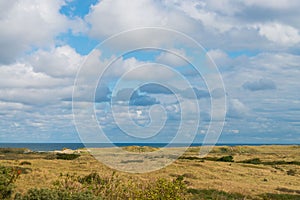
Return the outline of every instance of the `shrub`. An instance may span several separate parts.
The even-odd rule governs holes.
[[[15,200],[100,200],[100,198],[95,196],[90,192],[74,193],[69,192],[56,189],[31,189],[24,195],[18,194],[15,196]]]
[[[59,190],[63,188],[67,191],[73,193],[90,193],[94,195],[103,199],[113,200],[116,199],[151,199],[155,200],[162,199],[182,199],[186,193],[185,194],[186,188],[185,184],[183,181],[183,176],[179,176],[174,180],[159,179],[155,181],[147,182],[142,182],[135,179],[131,179],[124,181],[117,177],[114,172],[110,177],[100,177],[100,175],[94,172],[82,177],[78,177],[74,175],[62,175],[62,178],[57,181],[54,186],[54,190]]]
[[[104,184],[108,182],[106,181],[105,180],[101,178],[99,174],[95,172],[92,173],[87,175],[88,176],[80,177],[78,178],[78,182],[80,182],[82,184]]]
[[[4,154],[8,153],[21,154],[28,152],[30,152],[30,150],[26,148],[0,148],[0,153],[6,153]]]
[[[241,200],[248,199],[247,197],[241,194],[237,193],[229,193],[212,189],[188,189],[188,193],[189,192],[191,196],[189,199],[195,200],[202,199],[208,199],[233,200]]]
[[[293,193],[300,194],[300,190],[296,190],[287,188],[279,188],[281,187],[275,189],[282,192],[291,193]]]
[[[200,158],[196,156],[181,156],[177,159],[180,159],[184,160],[182,159],[187,160],[196,160],[203,161],[203,158]]]
[[[73,154],[61,153],[57,153],[56,155],[56,159],[69,160],[73,160],[81,156],[78,154]]]
[[[242,163],[255,164],[262,164],[261,160],[258,158],[252,158],[254,159],[250,159],[242,161],[240,162]]]
[[[23,161],[19,164],[22,165],[31,165],[31,162],[27,161]]]
[[[264,200],[271,200],[269,199],[276,200],[298,200],[300,199],[300,195],[284,194],[274,194],[269,193],[261,195],[260,195],[263,199]]]
[[[287,171],[287,175],[295,176],[296,174],[296,170],[290,169]]]
[[[217,160],[217,161],[226,162],[234,162],[233,158],[234,157],[230,155],[228,156],[224,156],[218,159]]]
[[[21,173],[21,171],[13,168],[12,167],[8,167],[0,166],[0,199],[6,199],[10,198],[13,192],[14,187],[14,183],[18,177]]]

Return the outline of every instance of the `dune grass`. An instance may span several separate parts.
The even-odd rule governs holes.
[[[248,199],[300,199],[299,193],[300,177],[300,167],[298,164],[300,160],[300,150],[299,146],[244,146],[240,147],[214,147],[213,151],[203,159],[198,156],[199,147],[195,147],[189,148],[187,152],[172,164],[157,171],[141,174],[131,174],[111,169],[99,162],[92,156],[85,151],[80,153],[80,156],[71,160],[58,160],[54,152],[38,153],[32,152],[27,153],[15,152],[0,152],[0,166],[17,167],[23,171],[14,184],[14,194],[19,193],[24,196],[31,189],[50,189],[59,178],[61,174],[72,174],[79,177],[84,177],[94,172],[98,174],[102,177],[110,177],[113,172],[115,172],[120,182],[125,183],[132,179],[138,187],[142,187],[143,183],[153,184],[162,179],[171,182],[178,177],[183,177],[183,182],[187,189],[187,193],[181,198],[192,199],[237,199],[241,198]],[[140,152],[149,151],[155,151],[157,148],[148,148],[126,147],[128,151]],[[142,160],[129,159],[122,161],[129,165],[143,164]]]

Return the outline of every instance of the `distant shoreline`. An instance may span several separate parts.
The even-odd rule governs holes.
[[[117,143],[113,144],[105,143],[90,143],[85,145],[81,143],[0,143],[0,148],[25,148],[29,149],[33,151],[51,151],[60,150],[65,148],[73,150],[76,150],[84,148],[109,148],[119,146],[117,147],[138,146],[146,146],[159,148],[166,147],[191,147],[210,146],[212,146],[208,144],[206,145],[202,145],[202,143],[194,143],[190,145],[185,144],[181,143],[168,145],[167,143]],[[236,143],[219,143],[213,146],[272,146],[276,145],[283,146],[299,146],[300,144],[272,144],[268,143],[264,144],[263,143],[259,144],[249,143],[240,144]]]

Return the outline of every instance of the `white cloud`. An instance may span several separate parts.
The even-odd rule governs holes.
[[[54,45],[55,37],[59,34],[66,31],[71,27],[83,26],[81,24],[77,25],[59,12],[60,8],[66,2],[63,0],[48,0],[44,1],[34,0],[19,0],[15,1],[1,1],[0,34],[0,46],[2,47],[0,50],[0,63],[8,63],[12,62],[25,52],[30,50],[34,47],[47,47]],[[74,20],[79,22],[78,19]]]
[[[212,59],[217,66],[217,67],[221,67],[228,66],[231,62],[231,60],[227,54],[223,51],[219,49],[215,49],[211,50],[207,52],[208,56]]]
[[[7,65],[0,65],[0,100],[10,102],[22,103],[26,104],[35,105],[41,105],[54,104],[58,102],[64,98],[70,97],[72,93],[72,88],[74,80],[65,76],[57,77],[49,76],[53,74],[50,73],[52,68],[47,69],[47,66],[43,65],[39,65],[40,69],[45,72],[36,72],[33,66],[28,62],[24,63],[18,62],[18,63]],[[61,74],[65,71],[61,70]]]
[[[257,27],[258,30],[260,35],[265,37],[269,40],[275,43],[277,43],[281,45],[285,45],[289,46],[290,45],[294,45],[300,42],[300,38],[299,31],[295,28],[288,25],[284,25],[279,23],[270,23],[266,24],[259,24],[254,26]]]
[[[183,66],[189,64],[183,59],[188,59],[184,50],[180,50],[174,49],[169,51],[172,51],[170,52],[163,52],[156,58],[156,62],[167,65],[167,66],[174,67]],[[176,55],[177,54],[179,55]]]
[[[62,41],[56,41],[55,37],[70,29],[75,33],[83,33],[101,40],[108,36],[128,29],[152,26],[176,29],[185,33],[194,38],[206,48],[211,50],[207,52],[220,67],[229,100],[229,107],[228,132],[243,134],[249,130],[253,130],[275,132],[284,130],[278,126],[299,134],[299,125],[292,125],[299,117],[299,81],[300,73],[299,69],[300,57],[286,52],[297,52],[300,40],[299,10],[299,1],[289,0],[267,1],[249,0],[244,1],[214,0],[207,1],[189,0],[185,1],[173,0],[156,1],[152,0],[134,0],[129,3],[121,0],[110,1],[106,0],[101,1],[91,8],[90,12],[84,20],[92,27],[88,30],[84,21],[76,18],[70,19],[58,12],[65,0],[42,1],[34,0],[17,0],[15,1],[0,1],[0,43],[1,47],[0,54],[0,74],[0,121],[1,139],[7,137],[9,133],[14,134],[15,138],[32,139],[39,137],[49,138],[53,132],[71,131],[71,119],[70,102],[64,102],[60,100],[71,97],[74,76],[84,58],[68,45],[56,47]],[[148,68],[136,70],[139,65],[147,64],[135,58],[124,59],[120,58],[110,68],[107,72],[107,79],[114,81],[128,71],[132,72],[126,81],[164,80],[174,86],[181,85],[172,79],[174,74],[159,69],[152,65]],[[88,60],[88,67],[84,75],[87,81],[98,79],[96,71],[104,68],[108,60],[100,61],[98,57],[106,52],[96,51],[94,57]],[[153,38],[159,38],[153,42],[160,43],[164,41],[175,40],[165,35],[153,36],[146,31],[141,34],[136,34],[126,40],[115,43],[116,46],[129,45],[134,42],[140,44]],[[243,84],[248,82],[252,88],[259,88],[267,83],[259,79],[273,80],[276,85],[276,89],[253,92],[243,89]],[[178,66],[184,64],[172,55],[162,53],[155,61]],[[173,120],[178,120],[178,108],[171,108],[176,99],[166,99],[170,97],[156,94],[155,98],[174,110]],[[133,106],[129,117],[147,123],[147,112],[140,107],[137,113],[137,108]],[[106,116],[107,112],[101,108],[101,125],[105,126],[112,123],[112,116]],[[195,112],[195,103],[186,99],[181,106],[190,113]],[[208,116],[202,115],[209,120],[209,103],[205,102],[201,110]],[[208,74],[207,77],[213,86],[218,87],[214,83],[217,79],[215,74]],[[239,52],[244,55],[237,58],[230,58],[231,52]],[[121,109],[125,106],[120,104],[120,118],[128,111]],[[192,86],[199,86],[199,80],[191,79]],[[260,54],[246,56],[251,49]],[[88,90],[84,90],[86,96],[90,95]],[[43,134],[47,129],[51,134]],[[20,137],[15,132],[25,134]]]
[[[193,28],[189,19],[181,13],[179,13],[170,6],[163,1],[143,0],[133,0],[128,3],[121,0],[117,0],[113,1],[103,0],[96,5],[92,7],[91,11],[85,18],[92,26],[90,31],[90,35],[97,38],[101,38],[113,35],[126,30],[139,28],[144,27],[160,27],[176,29],[182,31],[188,31]],[[147,39],[146,36],[142,39]],[[149,34],[148,37],[152,37]]]
[[[226,0],[218,1],[209,1],[207,2],[203,1],[199,1],[192,0],[188,1],[179,1],[176,7],[190,17],[199,21],[203,24],[206,29],[210,29],[217,30],[221,32],[224,32],[229,30],[235,26],[233,22],[229,18],[219,14],[217,13],[224,12],[224,10],[226,15],[234,13],[235,7],[235,6]]]
[[[54,77],[67,77],[74,76],[82,63],[84,59],[84,57],[79,54],[72,48],[68,46],[60,46],[62,47],[57,47],[50,50],[51,51],[39,50],[37,51],[33,54],[28,57],[29,61],[33,67],[34,72],[41,72]]]
[[[24,89],[29,88],[50,88],[61,87],[70,83],[66,81],[66,80],[53,78],[43,73],[35,72],[33,70],[32,66],[27,64],[21,63],[15,63],[17,64],[5,65],[0,66],[0,88],[3,89],[9,89],[11,90],[15,88],[20,88]]]
[[[267,0],[263,1],[257,0],[243,0],[244,3],[248,6],[255,6],[269,8],[279,10],[287,9],[292,8],[295,6],[299,5],[299,1],[295,0]]]
[[[228,107],[228,116],[234,118],[243,118],[247,117],[249,110],[249,108],[242,103],[239,99],[230,99]]]

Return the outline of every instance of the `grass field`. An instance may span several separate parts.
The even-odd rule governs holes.
[[[174,162],[166,167],[153,172],[136,174],[119,171],[114,170],[106,166],[90,155],[88,151],[83,149],[74,152],[81,155],[71,160],[58,159],[57,153],[51,152],[41,153],[27,152],[5,149],[0,149],[0,165],[9,167],[12,166],[17,168],[22,171],[15,183],[14,193],[19,193],[23,194],[32,188],[49,188],[63,174],[67,174],[79,176],[85,176],[93,172],[97,173],[102,177],[110,177],[114,171],[120,181],[125,183],[129,180],[138,183],[153,182],[159,179],[172,180],[182,176],[188,192],[183,197],[189,199],[300,199],[300,146],[239,146],[231,147],[224,146],[215,148],[204,158],[198,157],[199,153],[200,147],[190,147],[185,154],[180,157]],[[141,165],[148,166],[147,159],[138,159],[128,158],[128,160],[119,160],[119,164],[125,165]],[[146,147],[128,147],[124,149],[130,152],[134,152],[141,155],[145,152],[153,152],[158,149]],[[93,149],[94,152],[102,152],[107,151],[107,149]],[[165,154],[157,159],[168,159],[168,154]],[[112,157],[116,158],[116,155],[110,154]],[[75,153],[71,151],[67,153]],[[110,159],[109,155],[106,159]]]

